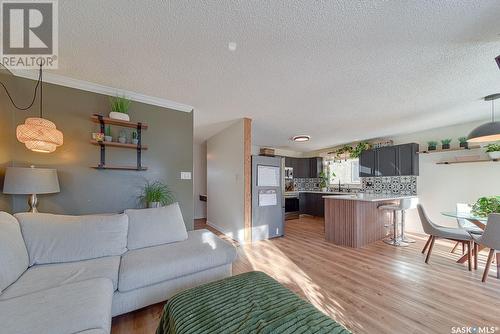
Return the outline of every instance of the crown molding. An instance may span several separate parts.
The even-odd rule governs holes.
[[[110,96],[116,96],[118,95],[125,96],[134,101],[152,105],[158,106],[183,112],[190,112],[194,110],[192,106],[161,98],[150,96],[135,92],[111,87],[90,82],[76,79],[51,73],[43,72],[43,82],[77,89]],[[38,79],[38,71],[22,70],[9,70],[16,76],[36,80]]]

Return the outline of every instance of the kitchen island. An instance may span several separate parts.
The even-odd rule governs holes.
[[[398,204],[401,199],[417,197],[415,196],[405,196],[375,195],[358,193],[360,194],[323,196],[325,203],[325,236],[326,240],[337,245],[359,248],[376,241],[383,239],[386,235],[386,229],[383,225],[390,224],[390,212],[378,209],[379,205],[394,204]]]

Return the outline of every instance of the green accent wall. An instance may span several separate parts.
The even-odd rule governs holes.
[[[0,173],[3,187],[3,177],[5,166],[30,166],[56,168],[58,171],[61,193],[39,196],[39,212],[45,212],[67,214],[83,214],[121,212],[125,209],[141,207],[138,198],[142,187],[147,180],[160,180],[166,182],[173,191],[180,205],[187,229],[193,229],[193,180],[180,180],[181,171],[193,172],[193,113],[186,113],[137,102],[132,102],[129,113],[131,121],[147,122],[149,128],[143,132],[143,142],[149,149],[142,152],[142,164],[148,167],[147,171],[96,170],[89,167],[98,164],[100,153],[98,146],[90,144],[91,132],[99,132],[99,126],[89,120],[93,113],[109,114],[109,96],[51,84],[43,84],[43,117],[54,122],[64,136],[64,144],[53,153],[48,154],[31,152],[15,138],[15,127],[23,122],[26,117],[38,117],[38,101],[30,111],[15,110],[4,91],[0,91]],[[0,72],[0,80],[6,84],[18,105],[26,105],[32,96],[35,81],[16,77]],[[107,147],[106,152],[106,164],[136,165],[136,151],[130,149],[112,148]],[[15,196],[0,194],[0,209],[11,212],[27,211],[27,196]],[[133,129],[112,127],[112,134],[115,140],[121,130],[125,131],[129,140]]]

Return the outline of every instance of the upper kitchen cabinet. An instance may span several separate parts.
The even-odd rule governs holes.
[[[285,157],[285,167],[293,167],[293,172],[294,178],[315,178],[319,177],[319,174],[322,170],[323,159],[318,157],[310,158],[299,158]]]
[[[360,157],[360,177],[381,176],[395,176],[418,175],[419,171],[419,167],[418,144],[414,143],[385,147],[364,151]]]
[[[315,157],[313,158],[309,158],[309,166],[310,164],[309,174],[311,178],[318,178],[320,173],[323,171],[323,158],[319,157]]]

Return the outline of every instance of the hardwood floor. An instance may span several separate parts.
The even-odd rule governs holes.
[[[452,327],[473,326],[487,326],[500,327],[500,280],[496,278],[496,270],[491,270],[487,283],[482,283],[481,279],[487,254],[484,250],[480,254],[477,271],[468,272],[466,263],[462,265],[455,262],[461,255],[449,253],[454,243],[437,240],[429,264],[424,263],[425,256],[421,252],[426,240],[424,235],[411,235],[418,242],[406,248],[395,248],[380,241],[360,249],[343,248],[324,241],[324,229],[322,219],[303,218],[286,222],[285,237],[237,247],[239,256],[233,267],[233,273],[237,274],[252,270],[259,270],[267,273],[355,333],[452,333]],[[113,319],[112,334],[154,333],[163,305],[158,304]],[[209,228],[202,222],[198,221],[194,228]]]

